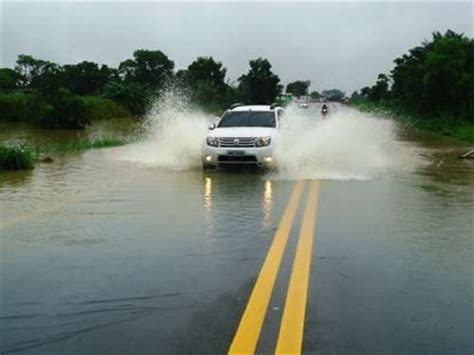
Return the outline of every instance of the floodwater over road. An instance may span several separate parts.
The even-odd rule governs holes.
[[[287,126],[282,133],[282,148],[277,154],[281,168],[275,172],[201,171],[198,146],[205,135],[208,117],[190,112],[157,112],[147,127],[150,133],[144,141],[127,146],[57,156],[52,164],[41,163],[32,172],[0,172],[0,353],[37,354],[216,354],[228,352],[253,295],[272,242],[282,233],[286,211],[294,209],[275,283],[270,285],[268,307],[261,311],[263,322],[255,346],[257,353],[273,353],[280,342],[279,334],[292,277],[295,253],[305,219],[314,217],[314,231],[302,346],[303,353],[418,353],[469,354],[474,351],[473,288],[473,248],[474,162],[456,158],[470,147],[422,133],[407,132],[386,120],[371,117],[345,107],[332,105],[329,120],[319,121],[319,105],[311,105],[308,110],[289,109],[286,114]],[[24,129],[25,135],[43,140],[41,132]],[[103,131],[125,133],[128,128],[104,127]],[[296,203],[291,198],[299,188],[301,195]],[[0,140],[14,135],[3,129]]]

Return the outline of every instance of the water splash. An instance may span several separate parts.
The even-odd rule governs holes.
[[[201,167],[201,157],[202,145],[208,132],[209,121],[217,119],[194,108],[186,94],[171,89],[162,93],[146,117],[144,124],[144,138],[141,142],[127,146],[117,152],[116,157],[120,160],[130,161],[145,166],[163,168],[169,170],[186,170]]]
[[[319,105],[310,110],[304,111],[291,107],[287,111],[284,123],[281,132],[281,139],[275,155],[278,165],[278,171],[271,176],[275,178],[292,179],[310,178],[319,179],[348,180],[365,180],[374,178],[384,173],[395,171],[412,171],[422,163],[418,150],[413,146],[397,139],[395,123],[391,120],[375,117],[341,105],[332,105],[331,113],[328,119],[322,120],[319,114]]]
[[[293,106],[287,108],[280,132],[280,141],[275,153],[277,168],[270,176],[276,179],[295,179],[308,178],[315,179],[360,180],[372,179],[384,173],[392,171],[410,171],[419,166],[422,161],[416,148],[412,145],[397,139],[396,126],[392,120],[375,117],[341,105],[331,104],[331,112],[328,120],[322,120],[319,113],[320,105],[312,105],[306,110]],[[145,134],[143,141],[116,150],[115,155],[119,160],[130,161],[141,165],[175,171],[198,169],[202,166],[201,159],[202,149],[208,130],[209,122],[216,121],[217,117],[206,114],[192,106],[187,96],[177,90],[167,90],[162,94],[146,117],[144,125]]]

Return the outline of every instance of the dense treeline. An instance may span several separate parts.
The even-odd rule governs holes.
[[[310,96],[314,100],[318,100],[320,99],[337,102],[342,102],[345,97],[345,92],[338,89],[334,89],[324,90],[320,93],[316,91],[309,92],[309,87],[311,86],[311,82],[307,80],[306,81],[298,80],[288,84],[286,88],[286,92],[298,98],[305,96]]]
[[[433,34],[432,40],[409,50],[408,53],[394,60],[395,66],[389,75],[379,74],[376,83],[371,87],[366,87],[357,92],[353,93],[351,99],[356,102],[367,101],[385,106],[395,111],[417,115],[427,120],[465,120],[474,122],[474,40],[449,30],[444,34],[437,32]]]
[[[286,88],[286,92],[291,94],[297,97],[306,96],[308,95],[308,91],[311,84],[311,82],[309,81],[303,81],[299,80],[288,84]]]
[[[133,53],[133,58],[121,62],[117,68],[86,61],[76,64],[61,65],[26,55],[19,56],[14,69],[0,68],[0,120],[33,122],[47,128],[62,128],[81,129],[86,127],[94,117],[133,115],[139,116],[144,114],[154,99],[167,87],[176,87],[188,94],[193,102],[210,110],[216,111],[225,107],[232,102],[240,101],[248,103],[272,103],[282,90],[279,77],[272,72],[271,64],[267,59],[261,58],[250,61],[250,70],[237,79],[237,85],[230,85],[226,80],[226,68],[211,57],[199,57],[185,69],[174,72],[174,63],[162,51],[138,50]]]

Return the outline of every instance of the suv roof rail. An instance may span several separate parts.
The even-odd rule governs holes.
[[[240,103],[233,103],[235,104],[231,104],[229,107],[230,111],[231,110],[237,107],[244,106],[244,104]]]

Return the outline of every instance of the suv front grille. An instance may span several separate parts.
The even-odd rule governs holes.
[[[222,137],[224,138],[219,138],[219,147],[255,147],[255,142],[256,138],[248,137]]]

